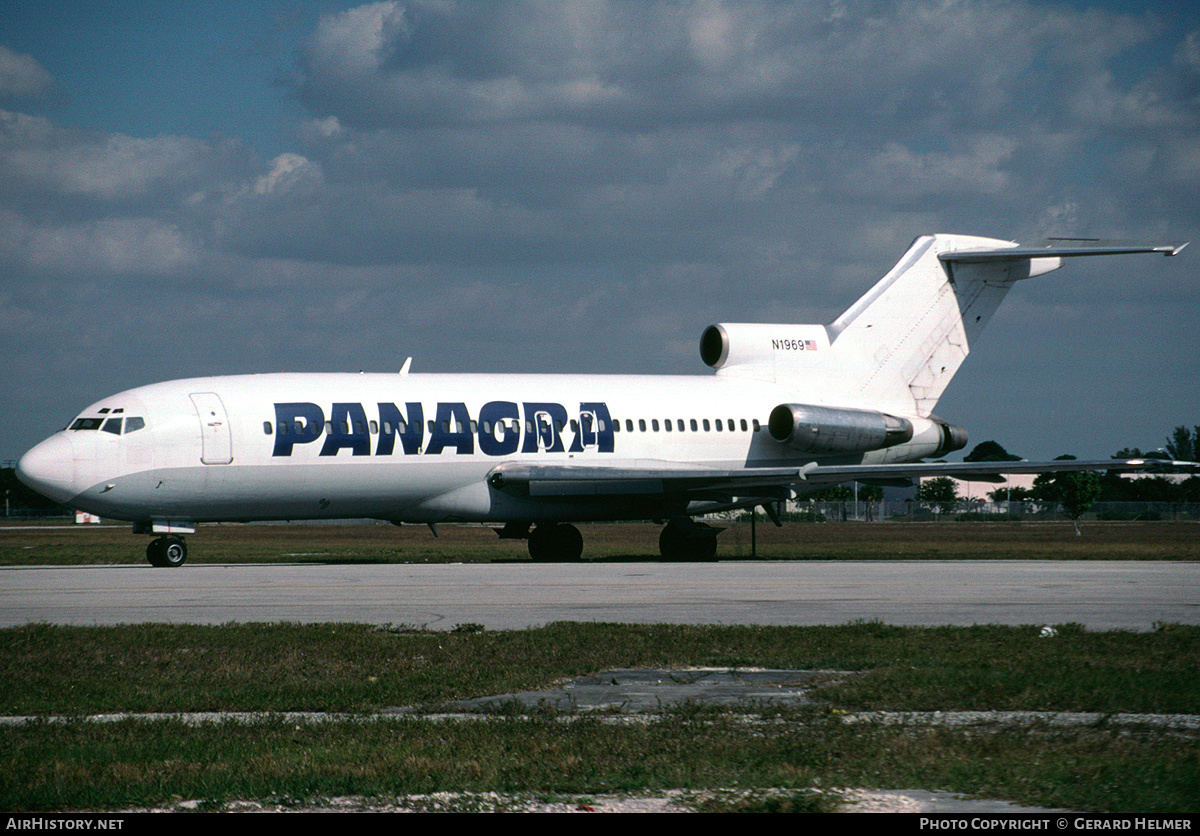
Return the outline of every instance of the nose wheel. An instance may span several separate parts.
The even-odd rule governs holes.
[[[176,537],[161,537],[154,540],[148,545],[146,550],[147,558],[151,565],[158,567],[175,567],[182,566],[186,560],[187,554],[187,548],[184,539]]]

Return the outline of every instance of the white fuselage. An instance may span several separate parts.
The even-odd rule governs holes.
[[[635,468],[639,466],[746,469],[803,465],[815,459],[774,441],[765,425],[776,405],[808,399],[777,383],[720,376],[343,374],[266,374],[177,380],[129,390],[91,405],[67,428],[31,450],[18,465],[23,478],[51,498],[103,516],[136,521],[207,521],[371,517],[401,522],[636,519],[670,515],[686,509],[610,497],[564,503],[505,494],[488,485],[487,475],[501,463]],[[937,450],[938,427],[926,418],[909,416],[916,428],[912,442],[839,460],[870,463],[915,461]]]
[[[534,558],[580,554],[579,531],[554,523],[617,519],[668,519],[660,544],[664,555],[680,555],[701,540],[705,556],[715,554],[715,534],[688,522],[705,511],[767,504],[832,482],[973,472],[954,464],[906,465],[964,447],[966,433],[931,416],[937,401],[1013,283],[1058,268],[1062,257],[1140,253],[1177,254],[1185,244],[1050,240],[1034,246],[974,236],[940,234],[919,236],[893,268],[830,325],[719,323],[704,330],[699,351],[712,376],[343,374],[268,374],[177,380],[122,392],[89,407],[70,426],[31,450],[18,462],[17,477],[50,498],[157,533],[185,532],[200,521],[372,517],[398,522],[505,521],[506,536],[528,537]],[[153,542],[147,556],[157,565],[179,565],[185,556],[182,540]],[[1062,463],[1041,463],[1024,472],[1061,471]]]

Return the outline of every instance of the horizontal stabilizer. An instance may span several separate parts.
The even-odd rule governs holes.
[[[939,253],[939,259],[944,262],[975,263],[1018,260],[1018,259],[1154,253],[1170,256],[1177,255],[1189,242],[1149,242],[1085,239],[1050,238],[1035,244],[996,249],[955,251]]]

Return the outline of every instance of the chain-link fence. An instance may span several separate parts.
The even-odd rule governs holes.
[[[788,503],[783,515],[787,520],[820,522],[863,521],[1055,521],[1072,519],[1059,504],[1040,502],[984,502],[967,500],[956,502],[953,508],[944,508],[911,500],[866,502],[867,501],[817,501]],[[1097,502],[1079,519],[1089,521],[1200,521],[1200,503],[1144,502]]]

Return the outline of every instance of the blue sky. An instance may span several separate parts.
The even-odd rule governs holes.
[[[918,234],[946,230],[1027,241],[1046,236],[1200,239],[1200,12],[1178,3],[903,2],[679,3],[26,2],[10,0],[0,21],[0,347],[6,359],[0,405],[14,420],[0,436],[0,459],[13,459],[99,397],[140,384],[186,376],[263,371],[394,371],[412,354],[416,371],[706,372],[696,350],[702,328],[716,321],[829,322],[885,272]],[[1200,319],[1200,242],[1178,257],[1071,261],[1062,271],[1017,286],[939,405],[938,414],[1027,457],[1106,456],[1125,446],[1157,447],[1175,425],[1200,423],[1197,344]]]

